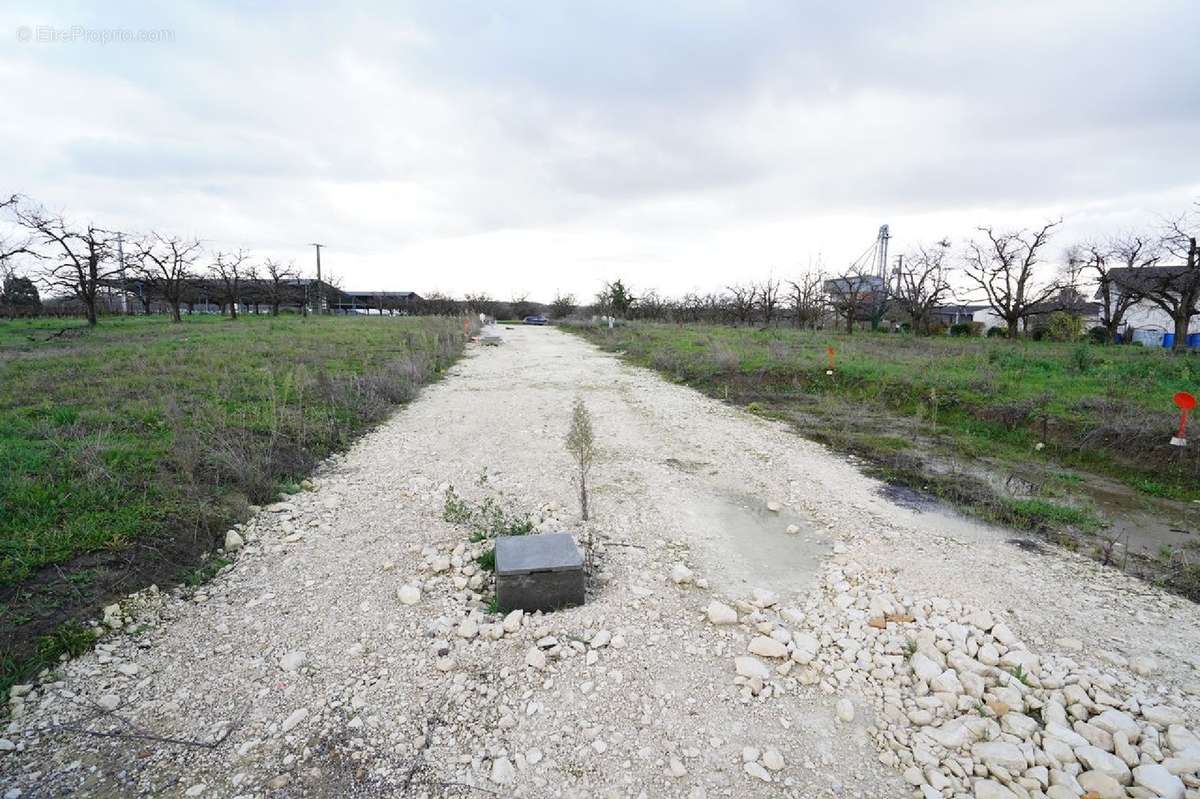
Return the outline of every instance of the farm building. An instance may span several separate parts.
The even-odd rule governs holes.
[[[1131,292],[1143,297],[1127,310],[1124,317],[1126,339],[1150,345],[1161,345],[1165,336],[1174,334],[1175,323],[1170,314],[1162,307],[1150,299],[1144,298],[1147,293],[1166,293],[1178,296],[1179,292],[1190,289],[1200,278],[1185,265],[1163,265],[1133,268],[1117,268],[1110,271],[1115,295]],[[1190,319],[1189,336],[1200,333],[1200,314]],[[1097,300],[1102,296],[1098,289]]]

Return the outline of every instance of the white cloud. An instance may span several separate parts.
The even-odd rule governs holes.
[[[1059,241],[1152,223],[1199,195],[1200,55],[1179,33],[1200,23],[1200,10],[1191,3],[912,3],[842,8],[786,2],[709,3],[525,3],[512,5],[384,4],[351,13],[329,8],[100,7],[5,6],[0,24],[171,29],[175,41],[155,44],[16,43],[0,48],[0,80],[9,111],[0,120],[5,186],[74,213],[130,230],[165,228],[308,263],[311,240],[327,243],[325,262],[349,286],[551,296],[556,288],[589,297],[602,280],[621,276],[636,286],[676,292],[799,269],[817,255],[836,268],[862,251],[881,222],[891,222],[897,249],[945,235],[960,241],[978,224],[1027,225],[1058,214],[1068,219]]]

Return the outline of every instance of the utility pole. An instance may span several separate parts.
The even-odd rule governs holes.
[[[322,305],[323,293],[320,285],[322,277],[321,270],[321,249],[324,245],[320,243],[311,243],[311,246],[314,246],[316,254],[316,263],[317,287],[318,293],[316,299],[316,305],[315,312],[319,314],[322,313]]]
[[[118,260],[120,267],[120,279],[121,313],[127,316],[130,312],[128,302],[128,294],[126,284],[126,269],[123,248],[123,232],[117,232],[117,238]]]

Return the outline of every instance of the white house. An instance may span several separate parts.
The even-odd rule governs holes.
[[[1171,316],[1157,304],[1148,299],[1142,299],[1129,307],[1123,318],[1125,333],[1129,340],[1138,341],[1150,346],[1157,346],[1162,344],[1164,334],[1174,333],[1175,323]],[[1147,287],[1159,288],[1185,275],[1187,266],[1178,265],[1142,267],[1134,269],[1120,268],[1111,270],[1112,288],[1114,295],[1119,296],[1123,290],[1143,293]],[[1191,317],[1188,335],[1200,333],[1200,315]],[[1096,298],[1100,299],[1101,295],[1098,289]]]

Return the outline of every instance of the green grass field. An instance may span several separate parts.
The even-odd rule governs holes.
[[[341,448],[440,373],[463,349],[461,321],[423,318],[250,317],[233,320],[197,316],[174,325],[159,317],[109,318],[94,329],[54,320],[0,322],[0,609],[0,632],[21,655],[29,653],[32,640],[116,593],[185,577],[219,534],[251,505],[294,490],[319,459]]]
[[[1141,348],[976,338],[914,337],[907,335],[698,326],[628,324],[612,330],[580,325],[571,329],[631,360],[717,396],[795,421],[806,434],[888,464],[920,444],[942,454],[1084,470],[1112,477],[1144,493],[1182,500],[1200,499],[1200,447],[1181,450],[1168,444],[1179,416],[1171,400],[1177,390],[1200,391],[1200,358]],[[830,375],[828,347],[835,351]]]

